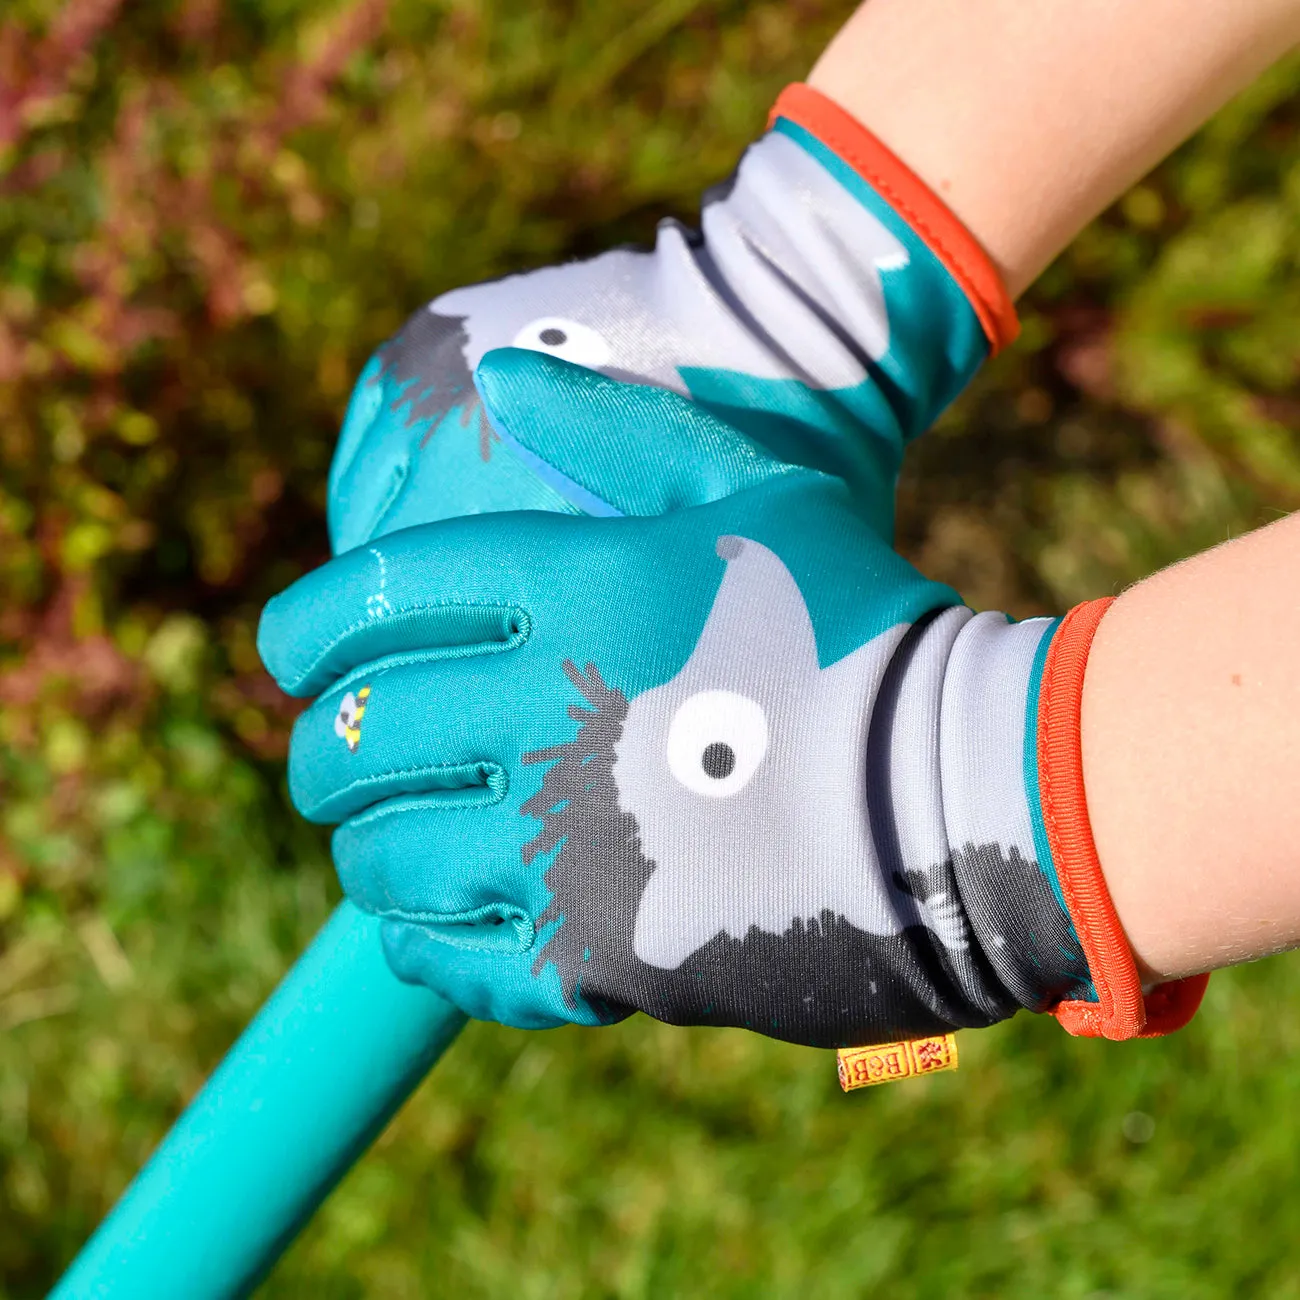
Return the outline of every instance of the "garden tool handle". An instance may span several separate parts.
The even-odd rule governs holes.
[[[50,1300],[174,1300],[220,1300],[249,1294],[322,1201],[432,1067],[464,1023],[465,1016],[430,990],[398,981],[384,959],[377,920],[344,901],[279,985],[51,1293]]]

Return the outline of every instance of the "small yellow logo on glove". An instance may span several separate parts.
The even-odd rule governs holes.
[[[838,1075],[842,1089],[848,1091],[940,1071],[955,1070],[959,1064],[955,1035],[947,1034],[913,1040],[837,1050]]]
[[[348,692],[341,701],[334,725],[336,734],[345,741],[350,752],[356,754],[360,741],[360,730],[371,688],[367,685],[363,687],[355,694]]]

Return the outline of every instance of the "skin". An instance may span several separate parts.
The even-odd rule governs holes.
[[[1234,95],[1300,40],[1300,4],[1292,0],[986,0],[871,0],[859,8],[816,63],[807,80],[858,118],[944,198],[1000,268],[1012,297],[1018,296],[1080,230]]]
[[[1300,679],[1294,649],[1300,642],[1300,605],[1290,598],[1300,554],[1300,514],[1294,514],[1156,574],[1126,592],[1106,614],[1094,640],[1085,677],[1081,719],[1085,785],[1094,837],[1111,894],[1137,957],[1150,976],[1171,977],[1242,962],[1300,945],[1300,806],[1293,783],[1300,768]]]
[[[1087,665],[1081,716],[1084,781],[1094,837],[1112,899],[1146,977],[1175,977],[1255,959],[1300,944],[1300,806],[1291,783],[1300,766],[1300,681],[1293,648],[1300,643],[1300,604],[1289,598],[1300,555],[1300,516],[1292,516],[1163,571],[1123,593],[1099,626]],[[1300,4],[1293,0],[1044,0],[872,0],[860,8],[822,56],[808,80],[865,123],[947,201],[999,266],[1012,295],[1018,295],[1082,227],[1231,97],[1300,40]]]

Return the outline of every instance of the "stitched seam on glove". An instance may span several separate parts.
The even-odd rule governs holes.
[[[389,818],[424,812],[443,813],[456,813],[468,807],[487,807],[502,801],[493,792],[492,797],[475,800],[466,797],[466,791],[480,788],[474,785],[444,791],[439,794],[394,795],[340,822],[337,829],[358,830]]]
[[[912,170],[865,127],[831,99],[804,83],[794,83],[781,92],[769,116],[769,126],[779,117],[785,117],[812,133],[867,180],[915,230],[963,289],[987,337],[992,356],[1016,339],[1020,327],[1016,312],[999,273],[984,250],[946,204]]]
[[[354,621],[313,654],[312,659],[304,670],[293,678],[279,681],[280,687],[287,694],[294,695],[318,672],[321,664],[330,654],[357,634],[372,629],[381,622],[390,626],[409,616],[432,611],[467,609],[491,610],[514,616],[516,630],[503,639],[440,647],[425,651],[406,651],[350,669],[331,683],[325,694],[336,693],[360,676],[365,676],[405,662],[432,662],[511,650],[525,643],[531,635],[533,628],[532,618],[523,606],[499,602],[459,599],[428,601],[404,605],[387,615]],[[406,655],[417,655],[416,659],[407,659]],[[267,607],[269,611],[274,604],[273,600]]]
[[[426,764],[408,768],[392,769],[353,780],[311,805],[298,808],[305,819],[314,821],[322,816],[325,810],[354,791],[361,790],[399,778],[420,776],[425,777],[435,773],[460,771],[478,771],[485,780],[445,787],[449,803],[455,802],[459,806],[490,806],[504,799],[509,789],[509,777],[503,765],[490,760],[467,760],[462,762],[439,764]],[[481,790],[485,791],[481,797],[468,796],[463,792]]]
[[[370,907],[364,901],[352,898],[354,905],[376,919],[419,925],[435,941],[452,947],[521,956],[532,951],[536,942],[536,923],[528,913],[515,905],[502,902],[485,904],[476,908],[453,911],[406,909],[398,905],[386,908]],[[489,942],[471,937],[474,933],[492,935],[509,923],[516,943]],[[445,932],[441,927],[464,927],[464,936]],[[481,924],[488,917],[500,918],[490,929]]]

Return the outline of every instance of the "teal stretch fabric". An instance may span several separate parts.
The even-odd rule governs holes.
[[[713,417],[706,408],[661,388],[609,381],[589,369],[524,349],[506,348],[487,353],[475,374],[489,423],[522,462],[592,517],[660,515],[743,491],[797,467],[750,438],[735,438],[733,427]]]
[[[843,480],[777,460],[754,440],[679,395],[617,381],[548,357],[512,348],[485,355],[477,375],[486,405],[528,452],[620,514],[602,519],[512,511],[408,527],[343,554],[267,605],[258,640],[264,661],[285,690],[319,697],[296,724],[290,759],[290,793],[305,817],[338,825],[332,849],[348,898],[384,923],[385,950],[400,976],[426,984],[472,1015],[529,1028],[610,1022],[638,1009],[677,1023],[739,1024],[810,1045],[862,1042],[993,1022],[1026,1005],[1040,1009],[1079,987],[1087,970],[1034,855],[1023,786],[1024,710],[986,702],[1024,692],[1043,629],[965,611],[954,591],[925,579],[890,549]],[[1000,821],[981,811],[1003,789],[962,735],[961,718],[999,734],[1010,796]],[[664,468],[647,477],[636,453],[606,455],[606,431],[653,429]],[[943,811],[952,842],[923,812],[948,787],[973,791]],[[933,716],[941,694],[950,736],[915,718]],[[531,420],[520,394],[548,394]],[[989,690],[1003,674],[1018,685]]]
[[[918,233],[864,177],[802,125],[780,116],[772,130],[796,142],[888,229],[906,252],[906,262],[887,268],[881,275],[890,324],[890,346],[875,363],[875,388],[887,399],[896,416],[898,437],[904,444],[929,428],[956,394],[965,388],[989,353],[988,341],[968,297]],[[876,428],[882,423],[870,405],[854,410],[863,423]],[[844,395],[845,405],[852,410],[861,398],[855,393]]]

